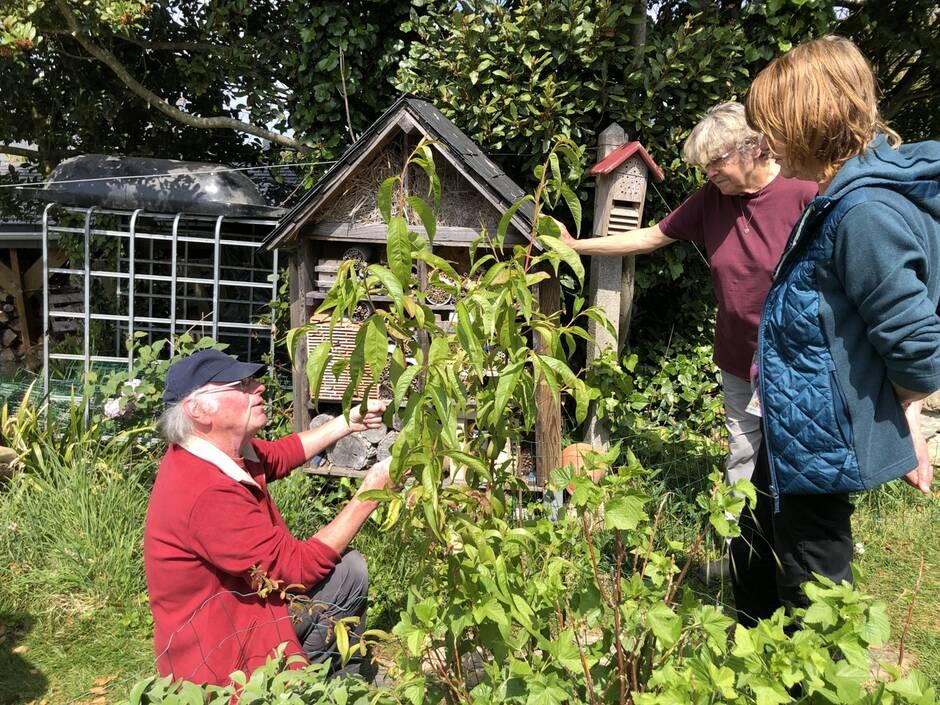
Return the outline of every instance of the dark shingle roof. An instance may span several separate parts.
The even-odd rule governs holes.
[[[361,136],[287,214],[264,242],[264,247],[276,248],[293,239],[299,230],[314,214],[321,201],[320,197],[350,165],[373,147],[374,143],[390,121],[397,120],[402,112],[407,113],[426,135],[437,143],[436,148],[447,154],[452,160],[462,165],[471,176],[473,184],[498,205],[499,209],[504,211],[525,195],[524,191],[511,179],[464,133],[431,104],[423,100],[407,95],[400,98],[375,122]],[[533,203],[526,201],[515,213],[513,224],[521,233],[528,235],[534,213]]]

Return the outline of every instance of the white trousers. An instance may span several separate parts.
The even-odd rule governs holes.
[[[727,428],[729,436],[729,451],[726,463],[726,481],[730,484],[741,478],[751,479],[756,462],[756,455],[761,443],[760,418],[745,411],[752,395],[751,385],[749,381],[721,370]]]

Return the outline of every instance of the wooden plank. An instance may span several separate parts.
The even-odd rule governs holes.
[[[27,316],[24,294],[22,284],[22,278],[17,251],[15,248],[10,250],[11,268],[13,274],[16,280],[20,283],[18,291],[13,294],[19,320],[20,328],[20,334],[24,348],[28,348],[32,346],[31,338],[29,332],[29,320]]]
[[[355,470],[339,467],[327,462],[315,467],[307,466],[303,466],[302,471],[307,474],[323,476],[361,478],[367,474],[368,469],[359,470]]]
[[[384,223],[376,224],[362,224],[327,222],[318,222],[306,229],[305,236],[315,240],[366,242],[386,243],[387,238],[387,227]],[[436,231],[434,242],[435,246],[449,245],[468,246],[479,237],[479,231],[473,228],[456,226],[439,226]],[[508,231],[505,241],[507,245],[523,244],[528,241],[515,231]],[[427,238],[427,234],[422,225],[409,225],[409,229]]]
[[[40,258],[30,266],[23,275],[23,288],[25,292],[30,293],[40,291],[44,288],[43,273],[43,265],[42,258]],[[67,260],[67,255],[64,250],[56,248],[50,248],[48,251],[48,264],[49,268],[57,268],[62,266]]]
[[[536,388],[536,399],[538,411],[535,430],[536,476],[538,486],[544,486],[548,480],[550,472],[561,465],[561,424],[560,395],[553,392],[547,383],[541,380]],[[537,284],[537,298],[541,312],[548,315],[560,310],[560,287],[557,279],[553,276]],[[534,342],[536,352],[544,354],[549,352],[545,339],[539,334]]]
[[[588,364],[597,359],[606,348],[619,345],[619,327],[622,320],[622,292],[625,281],[624,264],[632,269],[633,257],[608,257],[596,256],[591,259],[591,271],[589,287],[589,302],[603,310],[610,319],[616,332],[613,336],[602,326],[593,321],[588,323],[589,340],[587,344],[586,355]],[[610,189],[616,176],[599,175],[596,180],[594,218],[592,229],[593,238],[607,236],[612,204]],[[601,450],[609,446],[609,432],[604,423],[597,417],[596,405],[592,403],[584,436],[585,441]],[[598,136],[598,157],[602,160],[626,140],[625,132],[617,123],[613,123]],[[632,270],[627,276],[632,285]]]
[[[20,278],[14,272],[12,268],[0,262],[0,288],[9,294],[14,295],[22,290]],[[15,250],[11,249],[9,251],[12,262],[12,254]]]

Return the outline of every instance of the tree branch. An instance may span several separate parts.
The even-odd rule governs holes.
[[[191,115],[176,108],[134,79],[117,58],[107,50],[98,46],[85,37],[75,15],[65,0],[56,0],[56,5],[72,33],[73,38],[91,55],[106,66],[136,95],[175,121],[188,126],[203,129],[230,129],[259,137],[280,145],[303,152],[310,151],[308,147],[296,139],[232,118],[219,116],[213,117],[202,117]]]
[[[217,45],[209,43],[178,41],[149,41],[129,36],[116,33],[112,33],[111,37],[128,42],[145,49],[160,51],[185,51],[201,53],[223,54],[231,52],[231,47],[224,45]]]

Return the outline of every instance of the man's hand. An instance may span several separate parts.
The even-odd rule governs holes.
[[[380,490],[393,487],[393,483],[389,473],[392,458],[390,457],[377,463],[370,468],[365,476],[359,489],[359,493],[372,490]]]
[[[926,439],[921,431],[919,421],[922,404],[919,400],[910,404],[905,411],[905,416],[910,429],[918,463],[917,467],[905,475],[905,481],[925,494],[930,494],[933,475],[933,468]]]
[[[365,414],[361,413],[359,405],[351,410],[348,425],[348,432],[353,433],[381,427],[383,424],[382,417],[386,409],[388,402],[379,400],[368,400]]]

